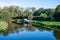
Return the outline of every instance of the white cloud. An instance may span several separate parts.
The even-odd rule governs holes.
[[[20,6],[20,4],[18,3],[8,3],[0,2],[0,7],[9,6],[13,5],[16,6]]]

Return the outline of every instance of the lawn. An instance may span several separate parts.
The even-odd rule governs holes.
[[[37,21],[33,20],[32,23],[36,23],[40,24],[38,23],[50,26],[55,26],[53,25],[57,26],[60,26],[60,22],[56,22],[48,21]]]

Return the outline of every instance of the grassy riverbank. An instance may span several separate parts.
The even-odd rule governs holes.
[[[44,26],[42,25],[47,26],[60,26],[60,22],[48,21],[40,21],[32,20],[32,22],[35,26],[35,24],[37,25],[41,25]],[[22,21],[22,19],[18,20],[20,19],[16,20],[17,23],[21,23]]]
[[[46,26],[60,26],[60,22],[56,22],[48,21],[37,21],[33,20],[32,23],[42,24]]]
[[[8,25],[6,21],[1,21],[0,19],[0,30],[3,30],[1,31],[6,30],[7,26]]]

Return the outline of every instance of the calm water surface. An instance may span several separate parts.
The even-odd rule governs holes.
[[[18,25],[14,24],[10,27],[9,27],[8,31],[2,32],[0,32],[0,40],[59,40],[60,38],[60,32],[55,30],[52,30],[44,28],[32,26],[29,27],[29,26],[26,27],[22,25]]]

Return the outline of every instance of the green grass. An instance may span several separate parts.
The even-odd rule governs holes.
[[[5,25],[6,21],[1,21],[0,19],[0,30],[5,30],[4,23]]]
[[[5,28],[1,26],[0,25],[0,29],[1,31],[5,30]]]
[[[49,26],[60,26],[60,22],[56,22],[48,21],[37,21],[33,20],[32,23],[38,23],[43,24]]]
[[[53,25],[60,26],[60,22],[41,22],[42,24],[47,25]]]

